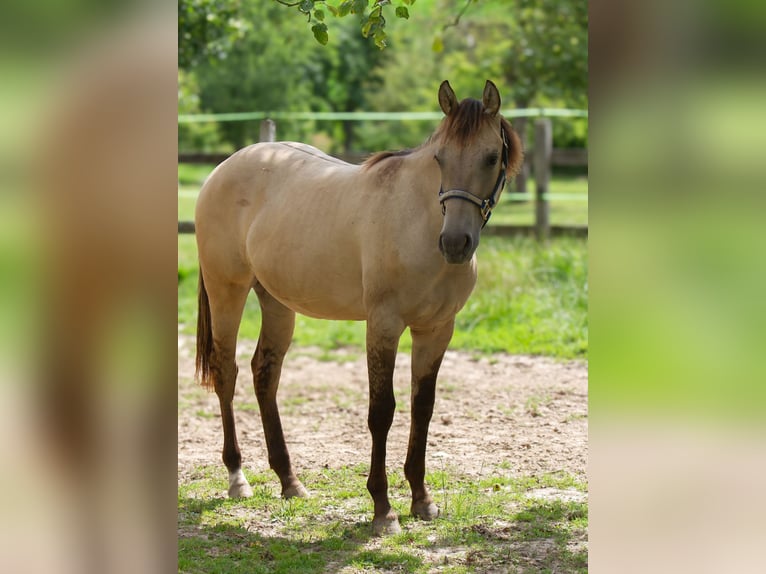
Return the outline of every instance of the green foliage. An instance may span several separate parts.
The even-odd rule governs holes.
[[[362,36],[373,40],[375,46],[383,50],[387,45],[387,39],[385,11],[390,4],[391,0],[342,0],[338,2],[330,2],[323,0],[273,0],[279,4],[294,8],[311,23],[312,21],[322,23],[325,19],[324,6],[335,18],[343,18],[349,15],[356,15],[358,19],[358,26]],[[311,28],[317,42],[322,45],[326,45],[329,40],[328,28],[326,24],[315,24]],[[395,9],[396,17],[406,19],[410,16],[407,6],[414,4],[414,0],[403,0]]]
[[[583,105],[587,100],[587,3],[577,0],[514,0],[512,10],[518,17],[507,20],[508,30],[509,53],[505,61],[504,74],[507,82],[513,86],[515,103],[521,108],[541,97],[571,102],[575,105]]]
[[[238,19],[240,0],[178,0],[178,65],[180,69],[189,69],[205,59],[222,59],[234,41],[241,37],[246,27],[243,21]]]
[[[458,25],[449,26],[436,36],[434,48],[440,50],[444,68],[458,94],[470,93],[487,78],[495,79],[501,90],[504,106],[520,108],[539,106],[564,107],[587,107],[587,4],[578,0],[510,0],[504,3],[488,1],[478,3],[460,15]],[[554,121],[554,142],[557,147],[585,147],[587,143],[587,120]],[[512,123],[522,137],[526,141],[526,119],[518,118]]]
[[[178,125],[178,151],[210,152],[219,151],[233,151],[231,144],[224,142],[218,124],[214,122],[206,122],[202,123],[182,123]],[[179,69],[178,78],[178,114],[192,114],[201,112],[200,105],[199,87],[194,73]]]
[[[486,79],[494,79],[501,91],[505,108],[519,105],[578,107],[587,106],[587,17],[584,4],[569,0],[512,0],[512,6],[496,0],[447,4],[438,0],[379,2],[371,0],[315,1],[271,1],[239,0],[236,12],[220,12],[204,25],[210,27],[227,19],[241,23],[238,36],[221,32],[203,52],[214,57],[198,57],[191,68],[198,90],[200,112],[272,111],[437,111],[436,88],[447,77],[460,97],[478,97]],[[373,122],[279,121],[278,139],[305,141],[331,153],[398,149],[420,145],[436,126],[435,122]],[[554,122],[555,146],[579,147],[587,142],[587,120],[563,120]],[[219,127],[220,138],[235,149],[258,140],[258,122],[226,122]],[[188,61],[187,51],[196,53],[212,32],[201,26],[203,37],[192,40],[179,36],[179,61]],[[215,3],[198,0],[186,4],[216,12]],[[230,11],[234,0],[218,0]],[[523,129],[524,122],[518,118],[513,125]],[[183,27],[193,33],[187,17]],[[388,46],[382,52],[375,43]]]
[[[200,107],[206,111],[219,111],[286,110],[303,111],[322,108],[323,100],[314,93],[314,85],[323,74],[324,50],[317,50],[315,41],[303,32],[303,23],[295,19],[278,17],[284,13],[280,6],[272,2],[243,2],[240,11],[241,17],[250,23],[250,33],[231,46],[224,62],[202,61],[194,70],[199,85]],[[224,138],[237,149],[259,140],[259,122],[225,122],[220,128]],[[312,122],[297,122],[281,121],[278,127],[281,139],[287,133],[291,139],[305,140],[317,130]]]
[[[283,8],[272,2],[242,4],[240,12],[250,24],[251,32],[231,47],[224,63],[205,61],[195,67],[193,73],[198,89],[200,111],[231,111],[273,110],[286,111],[353,111],[367,107],[367,96],[375,91],[380,81],[372,74],[383,58],[378,50],[363,39],[350,21],[340,23],[334,27],[335,35],[332,49],[320,49],[312,38],[302,32],[304,23],[296,19],[285,17]],[[349,150],[354,146],[356,126],[349,122],[345,124],[304,121],[279,121],[278,139],[306,141],[329,151]],[[235,149],[258,141],[259,122],[229,122],[220,124],[221,137]],[[327,33],[323,23],[314,21],[314,33],[323,37]],[[187,83],[187,77],[178,79]]]

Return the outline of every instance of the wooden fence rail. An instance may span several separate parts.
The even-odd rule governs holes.
[[[556,149],[552,147],[552,124],[550,118],[539,118],[534,121],[535,143],[531,153],[527,151],[525,161],[530,163],[535,176],[535,224],[531,226],[515,225],[500,225],[488,226],[484,233],[495,235],[533,234],[542,241],[552,236],[569,235],[588,237],[588,225],[551,225],[549,219],[549,204],[548,197],[552,167],[579,167],[588,165],[587,149]],[[219,164],[231,154],[188,152],[178,152],[178,163],[197,164]],[[272,119],[261,120],[259,142],[276,141],[276,124]],[[351,163],[361,163],[369,154],[340,154],[335,157]],[[178,234],[194,233],[194,221],[178,221]]]

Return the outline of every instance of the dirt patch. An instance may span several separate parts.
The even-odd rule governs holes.
[[[536,357],[497,355],[478,359],[465,352],[447,351],[440,373],[435,406],[428,442],[427,469],[448,468],[468,476],[488,476],[500,469],[511,476],[564,472],[585,481],[587,456],[587,361],[559,361]],[[288,448],[299,476],[302,469],[336,468],[369,462],[370,440],[367,424],[367,372],[363,353],[342,350],[331,353],[332,361],[317,359],[328,354],[315,349],[293,349],[286,358],[280,388],[279,401]],[[194,384],[194,340],[179,333],[178,473],[180,483],[191,481],[194,467],[220,465],[222,478],[226,475],[221,459],[222,435],[217,397]],[[257,472],[268,470],[267,456],[249,364],[256,343],[242,340],[238,347],[239,374],[235,402],[237,430],[245,468]],[[398,409],[388,439],[388,468],[403,467],[410,423],[410,355],[399,353],[394,381]]]

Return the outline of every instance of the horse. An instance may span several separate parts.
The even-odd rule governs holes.
[[[425,144],[410,150],[377,152],[360,165],[351,165],[308,145],[292,142],[257,143],[239,150],[217,166],[203,185],[196,205],[195,220],[200,270],[198,304],[196,376],[203,386],[217,392],[223,425],[223,461],[229,472],[229,497],[250,497],[253,491],[243,473],[232,405],[238,368],[235,359],[236,339],[248,292],[254,289],[262,312],[261,330],[251,365],[270,466],[278,476],[284,498],[309,496],[296,474],[286,445],[276,399],[283,359],[292,339],[296,312],[315,318],[366,321],[366,350],[369,385],[368,427],[373,441],[367,488],[374,502],[373,533],[379,535],[400,532],[398,516],[389,503],[386,470],[386,441],[396,408],[392,381],[399,338],[407,327],[412,333],[411,425],[404,471],[412,492],[411,515],[432,521],[440,513],[424,482],[427,435],[434,405],[437,374],[453,333],[455,317],[474,288],[477,277],[475,253],[479,237],[509,177],[517,173],[523,160],[522,146],[510,123],[499,113],[501,101],[496,85],[487,80],[481,101],[469,98],[459,102],[447,80],[438,90],[438,100],[445,117]]]

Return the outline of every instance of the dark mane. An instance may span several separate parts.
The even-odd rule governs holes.
[[[374,166],[380,162],[391,157],[398,157],[405,156],[410,154],[415,150],[411,149],[404,149],[406,150],[392,151],[386,151],[378,152],[372,155],[364,161],[363,166],[366,170]]]

